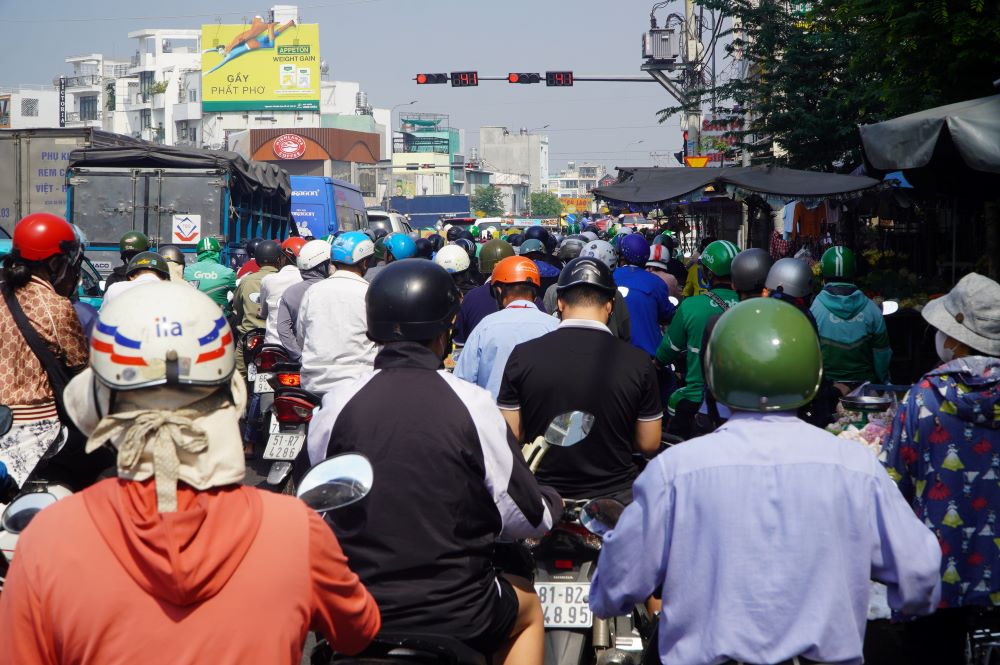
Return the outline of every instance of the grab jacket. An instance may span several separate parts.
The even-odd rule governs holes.
[[[889,383],[889,369],[892,353],[884,320],[880,308],[854,285],[845,283],[830,283],[820,293],[810,307],[818,328],[822,352],[825,377],[832,381],[867,381]]]

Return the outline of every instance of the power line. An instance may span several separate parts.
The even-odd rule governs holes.
[[[230,11],[219,11],[208,13],[173,15],[123,16],[58,17],[48,16],[41,18],[3,18],[2,21],[8,23],[61,23],[127,21],[181,19],[215,17],[241,15],[256,15],[259,10],[234,10]],[[382,2],[386,0],[349,0],[342,2],[331,2],[308,5],[299,5],[298,9],[331,8],[369,4],[377,2]]]

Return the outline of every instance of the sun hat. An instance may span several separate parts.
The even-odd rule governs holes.
[[[1000,283],[976,273],[970,273],[961,279],[949,293],[942,297],[928,302],[922,311],[923,318],[930,324],[950,337],[982,353],[995,357],[1000,357]]]

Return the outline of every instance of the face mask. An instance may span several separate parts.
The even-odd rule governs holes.
[[[941,361],[946,363],[950,361],[954,358],[954,349],[945,346],[946,341],[949,339],[947,335],[940,330],[936,331],[935,343],[937,354]]]

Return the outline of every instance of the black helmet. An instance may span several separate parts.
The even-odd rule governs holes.
[[[433,339],[450,329],[461,305],[461,294],[452,277],[445,269],[430,261],[404,261],[389,263],[372,281],[366,296],[368,336],[375,342],[382,343],[401,341],[425,341]]]
[[[559,247],[558,254],[558,258],[563,261],[567,262],[579,257],[586,243],[582,239],[572,236],[563,240]]]
[[[560,293],[570,288],[583,285],[590,286],[606,292],[610,297],[614,294],[616,287],[611,270],[601,261],[592,257],[579,257],[570,261],[561,271],[557,283],[557,292]]]
[[[463,236],[461,236],[452,243],[463,248],[470,257],[470,261],[476,257],[476,243],[470,239]]]
[[[527,227],[524,233],[524,240],[536,239],[545,244],[550,234],[544,227],[535,225]]]
[[[459,233],[457,239],[466,239],[474,243],[476,242],[476,237],[467,229],[463,228]]]
[[[731,278],[733,288],[739,292],[759,292],[764,288],[767,277],[772,264],[772,259],[766,250],[759,248],[749,248],[740,252],[733,260],[731,266]]]
[[[416,258],[432,259],[434,251],[433,243],[428,238],[417,238],[415,241],[416,250],[414,256]]]
[[[447,241],[452,242],[461,236],[462,230],[463,232],[464,228],[453,224],[447,231]]]
[[[144,270],[149,270],[158,274],[162,280],[170,280],[170,273],[166,262],[160,254],[150,251],[145,251],[137,254],[128,262],[125,273],[126,277],[129,277],[136,272]]]
[[[246,253],[249,258],[255,258],[255,253],[258,246],[264,239],[260,237],[255,237],[250,239],[246,243]]]
[[[268,265],[275,266],[279,263],[283,253],[281,246],[276,240],[262,240],[257,246],[255,252],[255,257],[259,266]]]
[[[157,253],[166,261],[184,266],[186,262],[184,254],[176,245],[162,245],[157,249]]]
[[[507,242],[514,247],[518,247],[522,244],[525,239],[521,233],[514,233],[507,238]]]

